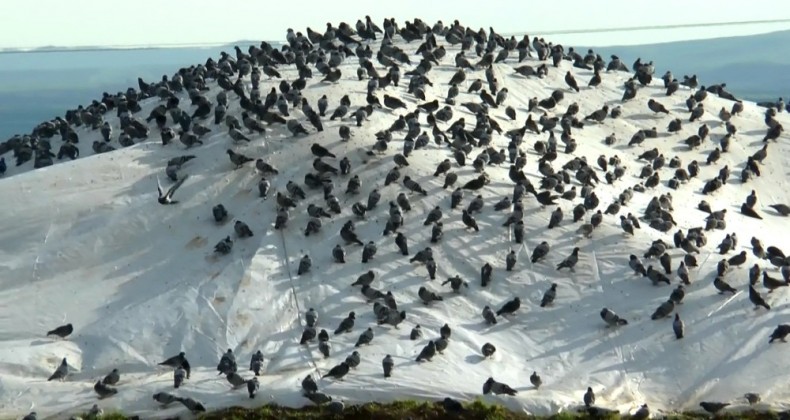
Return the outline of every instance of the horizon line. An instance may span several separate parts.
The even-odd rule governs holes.
[[[183,43],[135,44],[98,46],[94,45],[69,46],[17,47],[0,48],[0,54],[33,54],[37,53],[102,51],[167,49],[178,48],[208,48],[252,42],[257,43],[264,42],[280,44],[284,44],[284,41],[267,41],[238,40],[230,41]],[[790,18],[777,19],[740,21],[662,25],[620,27],[616,28],[600,28],[570,29],[532,32],[541,36],[552,35],[567,35],[600,33],[644,31],[727,26],[738,26],[762,24],[790,23]],[[747,35],[738,35],[722,36],[721,38],[744,36],[751,36],[769,33],[786,31],[790,28],[781,30],[763,32]],[[533,31],[518,31],[514,32],[504,32],[503,36],[512,36],[526,34]],[[691,38],[684,41],[698,40],[695,38]]]

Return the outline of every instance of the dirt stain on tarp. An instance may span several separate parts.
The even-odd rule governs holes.
[[[201,236],[197,236],[193,238],[186,244],[186,249],[195,249],[200,248],[206,245],[207,243],[207,239]]]

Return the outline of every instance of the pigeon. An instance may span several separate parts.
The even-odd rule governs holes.
[[[676,304],[681,304],[683,299],[685,296],[685,289],[683,285],[678,285],[677,288],[672,291],[669,299],[673,301]]]
[[[153,399],[159,403],[163,406],[166,406],[178,400],[178,397],[166,392],[159,392],[153,395]]]
[[[490,325],[496,325],[497,321],[496,316],[491,308],[487,305],[483,308],[482,315],[486,323]]]
[[[467,282],[461,279],[459,275],[449,278],[441,284],[443,285],[450,284],[453,291],[457,293],[460,293],[461,287],[465,287],[467,288],[469,287]]]
[[[220,203],[213,207],[212,208],[212,214],[214,218],[215,222],[220,223],[224,221],[227,217],[228,213],[225,207]]]
[[[226,255],[230,253],[232,249],[233,243],[229,235],[225,238],[217,243],[214,248],[214,252],[219,254]]]
[[[382,365],[384,373],[384,377],[387,378],[391,377],[394,366],[394,363],[391,355],[387,354],[389,355],[386,355],[382,362]]]
[[[775,328],[770,337],[769,344],[777,340],[781,340],[782,342],[786,342],[786,338],[789,333],[790,335],[790,324],[781,324]]]
[[[297,271],[297,275],[301,275],[300,276],[309,272],[312,266],[312,261],[309,255],[304,255],[300,260]]]
[[[190,397],[180,398],[179,397],[178,401],[194,414],[201,412],[206,412],[205,406],[200,402]]]
[[[301,386],[304,392],[308,394],[317,392],[318,388],[316,383],[313,378],[312,375],[308,374],[301,382]]]
[[[334,331],[334,335],[338,335],[346,332],[350,332],[354,325],[355,321],[355,312],[351,311],[345,319],[343,319],[336,330]]]
[[[534,249],[531,257],[531,261],[533,264],[543,259],[548,253],[550,249],[549,242],[543,241]]]
[[[418,296],[425,305],[427,305],[434,301],[443,301],[444,299],[440,296],[433,292],[428,290],[425,286],[421,286],[418,291]]]
[[[237,371],[237,365],[235,357],[231,349],[227,349],[227,350],[221,357],[216,369],[221,374],[225,374]]]
[[[410,335],[410,340],[416,340],[422,337],[422,330],[420,326],[421,325],[417,325],[411,330]]]
[[[339,364],[335,366],[327,373],[321,378],[326,378],[328,377],[336,379],[341,379],[350,371],[350,366],[344,361]]]
[[[726,292],[729,292],[733,294],[737,293],[737,290],[732,287],[725,281],[724,281],[722,277],[717,276],[714,280],[713,284],[715,288],[719,291],[719,294],[722,294]]]
[[[758,404],[761,400],[761,396],[759,394],[755,393],[748,393],[744,394],[744,397],[750,405]]]
[[[507,394],[505,395],[515,396],[517,393],[517,391],[508,385],[504,383],[496,382],[491,376],[486,381],[483,386],[483,394],[485,395],[493,393],[494,395]]]
[[[605,321],[608,327],[614,326],[618,326],[627,325],[628,321],[624,319],[619,317],[615,312],[607,308],[603,308],[600,313],[601,318]]]
[[[73,331],[73,327],[71,323],[69,323],[58,327],[54,329],[47,332],[46,336],[57,336],[61,338],[65,338],[70,335]]]
[[[58,367],[48,379],[49,382],[53,380],[58,379],[62,381],[66,378],[69,373],[69,366],[65,357],[64,356],[61,363]]]
[[[684,336],[684,323],[680,318],[678,313],[676,313],[675,318],[673,322],[673,330],[677,339],[682,339]]]
[[[177,367],[173,372],[174,389],[178,389],[183,383],[183,382],[187,377],[187,371],[183,368],[181,367]]]
[[[731,404],[727,403],[713,402],[701,402],[699,405],[707,412],[715,415],[720,411]]]
[[[481,352],[484,357],[489,358],[496,352],[496,348],[493,344],[486,342],[482,347]]]
[[[521,302],[519,297],[516,297],[510,301],[506,302],[496,313],[497,316],[506,315],[512,315],[520,308]]]
[[[235,372],[228,372],[226,375],[226,379],[234,389],[240,388],[244,386],[245,385],[247,381],[237,373]]]
[[[670,315],[674,309],[675,305],[672,300],[667,300],[660,305],[654,312],[651,316],[651,319],[654,320],[664,318]]]
[[[766,310],[770,310],[771,308],[766,302],[759,292],[751,285],[749,285],[749,298],[750,302],[754,305],[756,310],[761,306],[765,308]]]
[[[168,366],[173,368],[177,368],[182,367],[185,371],[186,375],[186,379],[189,379],[191,371],[189,363],[185,356],[185,352],[181,352],[177,355],[169,358],[162,362],[157,364],[163,366]]]
[[[442,402],[442,406],[446,413],[450,413],[459,414],[464,412],[465,410],[461,402],[448,397],[446,397]]]
[[[263,367],[263,363],[264,359],[262,352],[259,350],[251,356],[250,366],[250,370],[254,372],[255,376],[259,376]]]
[[[158,202],[163,205],[170,205],[177,204],[179,201],[172,199],[173,195],[176,191],[186,180],[190,175],[186,175],[178,181],[165,192],[163,190],[158,178],[157,176],[158,192]]]
[[[437,351],[435,341],[429,341],[427,345],[422,349],[420,353],[416,359],[417,362],[420,362],[424,360],[430,361],[435,355]]]
[[[311,145],[311,153],[317,157],[322,158],[327,157],[336,158],[336,155],[332,154],[329,150],[320,145],[316,143],[313,143],[312,147]]]
[[[556,269],[559,270],[563,268],[568,268],[572,271],[576,271],[573,269],[578,261],[578,254],[580,250],[577,246],[573,250],[571,255],[569,256],[559,264],[557,265]]]
[[[113,369],[112,371],[103,378],[102,383],[106,385],[114,385],[118,383],[120,379],[119,369]]]
[[[237,235],[241,238],[245,238],[255,236],[247,224],[242,221],[237,220],[234,225],[234,230]]]
[[[363,345],[367,345],[371,343],[372,339],[374,338],[374,334],[372,328],[369,327],[369,328],[362,333],[359,337],[355,345],[355,347],[359,347]]]
[[[645,420],[649,418],[650,416],[650,412],[647,404],[643,404],[633,415],[631,418],[633,420]]]
[[[254,377],[246,381],[247,388],[249,397],[250,399],[254,399],[257,392],[258,392],[260,385],[257,377]]]
[[[318,406],[325,404],[328,404],[332,402],[332,397],[320,392],[317,391],[313,392],[305,392],[305,397],[309,399]]]
[[[557,285],[556,283],[552,283],[550,288],[544,293],[540,306],[542,307],[546,307],[547,306],[552,305],[556,297],[556,291]]]
[[[536,388],[534,389],[539,389],[542,384],[542,380],[540,376],[535,372],[537,371],[533,371],[533,372],[530,376],[530,383]]]
[[[97,381],[94,385],[93,389],[99,397],[99,399],[103,399],[117,394],[118,390],[108,385],[103,384],[102,381]]]
[[[591,387],[588,387],[586,392],[583,397],[583,402],[584,400],[585,407],[589,408],[590,406],[594,405],[595,401],[595,396],[594,392]]]
[[[255,160],[242,154],[237,153],[230,149],[227,149],[226,152],[228,155],[231,162],[235,165],[235,169],[241,168],[244,164]]]

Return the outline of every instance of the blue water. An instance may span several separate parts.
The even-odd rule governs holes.
[[[18,133],[27,133],[40,122],[63,114],[67,110],[100,98],[102,93],[123,91],[130,86],[137,88],[137,76],[149,81],[159,79],[165,74],[172,75],[178,68],[205,62],[210,56],[216,58],[222,50],[232,53],[232,48],[215,47],[211,48],[185,48],[138,50],[126,50],[31,53],[12,53],[0,54],[0,141]]]
[[[137,87],[137,76],[149,81],[160,79],[164,74],[171,75],[180,67],[204,62],[209,57],[218,57],[221,50],[233,54],[232,45],[223,47],[123,50],[73,51],[38,53],[12,53],[0,54],[0,141],[18,133],[27,133],[40,122],[62,114],[67,110],[101,97],[102,92],[119,92],[130,86]],[[785,45],[790,42],[790,31],[785,31],[753,36],[623,47],[595,48],[604,58],[615,52],[629,64],[637,57],[655,61],[658,76],[670,68],[679,80],[683,74],[697,74],[702,84],[727,83],[729,91],[742,98],[750,100],[773,100],[780,96],[790,97],[790,57],[781,53]],[[239,45],[246,52],[248,44]],[[577,47],[583,52],[587,48]]]

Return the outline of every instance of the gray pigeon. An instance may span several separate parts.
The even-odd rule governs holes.
[[[682,320],[680,318],[678,313],[676,313],[675,318],[673,322],[673,330],[677,339],[682,339],[684,336],[684,324]]]
[[[545,307],[553,304],[554,301],[556,297],[556,291],[557,285],[556,283],[552,283],[551,287],[545,292],[540,305],[541,307]]]
[[[318,406],[332,402],[332,397],[320,392],[314,391],[316,392],[310,392],[305,394],[305,396]]]
[[[588,387],[586,392],[583,397],[584,405],[588,408],[595,404],[595,396],[594,392],[591,387]]]
[[[153,399],[164,406],[168,405],[176,401],[177,401],[178,397],[175,396],[166,392],[159,392],[155,394],[153,394]]]
[[[651,320],[656,320],[662,318],[664,318],[670,315],[674,309],[675,305],[672,300],[667,300],[658,307],[651,316]]]
[[[234,230],[237,235],[241,238],[245,238],[254,236],[253,233],[247,224],[242,221],[237,220],[234,225]]]
[[[512,271],[517,261],[517,257],[515,252],[514,250],[510,250],[510,251],[506,257],[506,271]]]
[[[649,418],[650,414],[650,412],[647,404],[643,404],[632,416],[632,420],[645,420]]]
[[[352,311],[340,324],[334,332],[335,336],[341,334],[345,332],[350,332],[354,325],[355,321],[355,312]]]
[[[235,389],[242,387],[246,384],[247,381],[237,373],[235,372],[228,372],[226,376],[227,381],[231,384],[231,386]]]
[[[366,263],[371,259],[374,257],[377,252],[377,248],[374,242],[373,241],[369,241],[363,248],[362,255],[362,263]]]
[[[102,409],[97,405],[99,404],[94,404],[88,412],[88,416],[87,417],[91,419],[97,419],[102,417],[104,413]]]
[[[507,394],[505,395],[515,396],[517,393],[517,391],[508,385],[506,384],[495,381],[492,377],[489,377],[483,386],[483,394],[485,395],[493,393],[494,395]]]
[[[627,325],[628,321],[620,317],[613,311],[607,308],[603,308],[600,313],[601,318],[605,321],[608,327],[614,326],[618,326]]]
[[[226,374],[230,372],[237,372],[237,364],[235,356],[232,351],[232,349],[228,349],[221,357],[219,362],[217,366],[217,371],[221,374]]]
[[[302,389],[307,393],[313,393],[317,392],[318,388],[317,385],[312,376],[308,374],[302,381],[301,384]]]
[[[322,377],[323,378],[329,377],[337,379],[342,379],[350,371],[350,367],[346,361],[344,361],[330,369],[329,372]]]
[[[436,345],[433,341],[429,341],[427,345],[422,349],[416,360],[418,362],[425,360],[430,361],[436,354],[437,350]]]
[[[187,374],[186,370],[182,367],[179,367],[174,370],[174,388],[178,389],[183,383],[187,376]]]
[[[94,384],[94,391],[96,392],[100,399],[106,398],[117,394],[118,390],[108,385],[103,384],[101,379]]]
[[[490,306],[486,305],[483,309],[482,313],[483,317],[487,324],[492,325],[496,325],[497,321],[496,316]]]
[[[190,396],[185,398],[179,398],[178,401],[182,403],[188,410],[194,414],[201,412],[206,412],[205,406],[200,402],[191,398]]]
[[[394,362],[390,354],[386,355],[382,362],[382,365],[384,373],[384,377],[387,378],[391,377],[392,372],[394,368]]]
[[[411,330],[410,335],[410,339],[412,340],[416,340],[422,337],[422,330],[420,326],[421,325],[417,325]]]
[[[250,370],[254,372],[255,376],[259,376],[263,367],[263,363],[264,359],[262,352],[259,350],[251,356],[250,366]]]
[[[343,402],[341,401],[332,401],[327,404],[327,411],[332,414],[338,415],[343,412],[343,411],[345,407]]]
[[[490,343],[486,342],[482,347],[481,352],[482,353],[484,357],[489,358],[495,353],[496,349],[494,345]]]
[[[312,261],[309,255],[304,255],[300,260],[297,272],[297,274],[301,276],[302,275],[308,273],[310,270],[312,265]]]
[[[308,327],[314,327],[317,323],[318,319],[318,315],[314,308],[309,308],[309,309],[305,314],[305,320]]]
[[[257,377],[252,378],[246,382],[249,398],[251,399],[255,398],[255,396],[259,388],[259,382]]]
[[[69,373],[69,366],[65,357],[63,358],[59,366],[48,379],[48,381],[53,381],[51,380],[59,379],[63,381]]]
[[[533,371],[533,372],[530,376],[530,383],[536,388],[534,389],[539,389],[542,384],[542,380],[540,376],[535,372],[537,371]]]
[[[531,261],[533,264],[539,261],[544,258],[548,253],[550,249],[549,243],[544,241],[539,244],[534,250],[531,257]]]
[[[370,270],[365,273],[359,276],[355,282],[351,284],[351,286],[355,286],[359,285],[364,286],[368,286],[371,284],[375,277],[375,273],[371,270]]]
[[[429,290],[423,286],[421,286],[418,291],[418,295],[421,300],[423,304],[427,305],[434,301],[443,301],[443,298],[435,293]]]
[[[564,268],[569,268],[570,270],[575,272],[574,268],[578,261],[578,254],[580,250],[577,246],[573,250],[571,255],[569,256],[559,264],[557,266],[557,270]]]
[[[465,287],[467,288],[469,287],[467,282],[461,279],[459,275],[449,278],[441,284],[445,285],[449,283],[453,291],[457,293],[461,293],[460,292],[461,287]]]
[[[374,338],[374,334],[372,328],[369,327],[369,328],[362,333],[358,339],[355,345],[355,347],[360,347],[361,345],[370,344],[373,338]]]
[[[114,385],[118,383],[120,379],[119,369],[114,369],[107,375],[106,375],[102,381],[103,384],[110,385]]]

